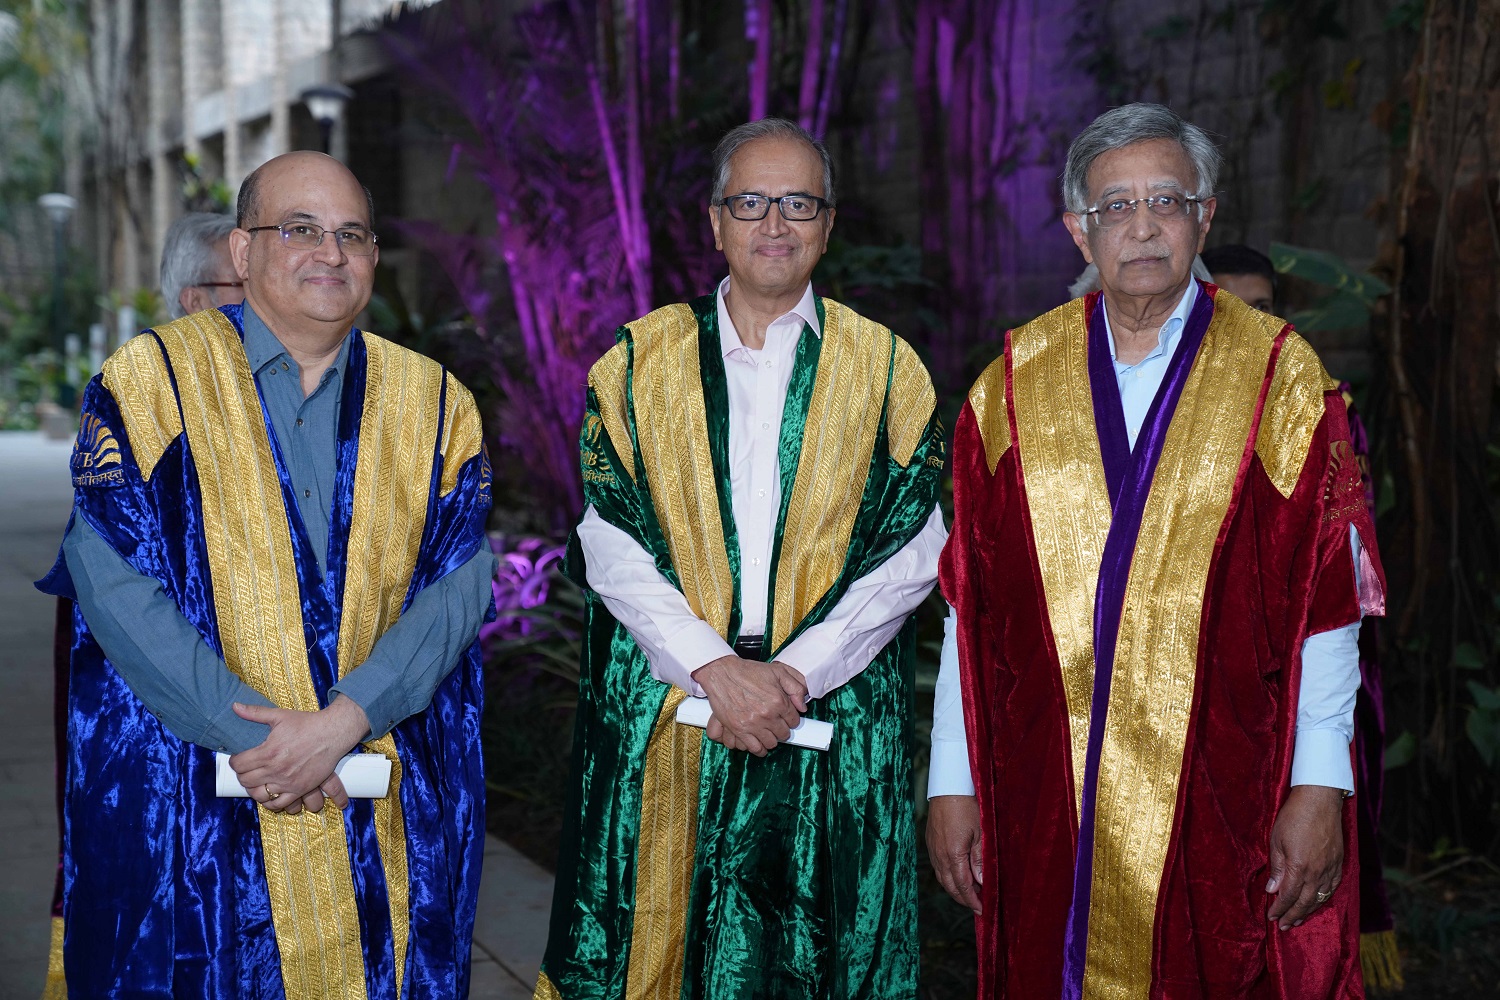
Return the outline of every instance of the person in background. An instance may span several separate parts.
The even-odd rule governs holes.
[[[1339,888],[1357,868],[1350,759],[1360,617],[1384,612],[1384,585],[1342,401],[1311,348],[1284,324],[1193,278],[1190,266],[1211,228],[1220,155],[1206,134],[1165,107],[1137,103],[1103,113],[1072,142],[1064,175],[1065,223],[1086,261],[1097,264],[1102,292],[1072,301],[1007,335],[1005,350],[972,387],[954,432],[954,526],[941,563],[941,589],[956,613],[935,699],[928,849],[945,890],[976,912],[981,996],[1175,995],[1352,998],[1359,995],[1356,887]]]
[[[229,248],[229,237],[235,226],[234,217],[226,214],[194,212],[183,215],[168,230],[164,241],[160,270],[160,284],[162,299],[172,319],[178,319],[201,310],[243,302],[245,285],[236,272]]]
[[[1392,913],[1383,874],[1380,820],[1383,792],[1385,731],[1383,694],[1378,653],[1378,625],[1374,620],[1363,623],[1359,638],[1361,683],[1355,707],[1354,743],[1358,790],[1357,805],[1360,864],[1360,956],[1366,984],[1386,988],[1399,988],[1403,982]],[[1232,244],[1209,248],[1202,255],[1215,283],[1264,313],[1278,312],[1278,278],[1270,259],[1250,246]],[[1338,388],[1347,408],[1351,441],[1360,466],[1366,500],[1373,524],[1376,496],[1370,471],[1369,435],[1356,408],[1351,384],[1342,380]]]

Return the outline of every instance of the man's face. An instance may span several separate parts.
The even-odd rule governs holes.
[[[1097,221],[1103,215],[1089,216],[1086,233],[1081,215],[1065,213],[1065,223],[1086,260],[1098,266],[1103,290],[1129,296],[1155,296],[1185,286],[1195,254],[1202,249],[1216,203],[1212,197],[1203,201],[1201,220],[1197,208],[1169,218],[1158,217],[1141,202],[1125,221],[1107,228]],[[1170,194],[1189,195],[1197,188],[1197,174],[1186,152],[1175,141],[1160,139],[1135,143],[1099,156],[1088,171],[1089,207]]]
[[[1253,308],[1268,314],[1274,313],[1274,290],[1270,278],[1257,274],[1237,274],[1221,273],[1213,275],[1213,282],[1221,288],[1237,296]]]
[[[725,253],[731,279],[731,289],[745,289],[762,296],[778,298],[801,295],[819,259],[825,251],[835,212],[829,207],[810,221],[788,222],[782,215],[775,204],[759,222],[735,219],[724,205],[709,208],[716,247]],[[821,159],[815,150],[803,142],[775,137],[755,140],[741,147],[732,157],[724,195],[757,194],[773,198],[791,194],[825,197]]]
[[[239,303],[244,300],[244,285],[236,272],[230,250],[229,240],[226,236],[214,246],[201,283],[182,289],[179,294],[179,304],[186,315],[210,308]]]
[[[278,323],[294,329],[307,323],[350,325],[370,299],[378,253],[356,257],[344,253],[332,231],[342,228],[369,228],[368,206],[363,190],[343,165],[325,156],[292,154],[264,166],[259,182],[257,218],[246,220],[249,226],[273,226],[291,222],[308,222],[328,231],[313,250],[286,247],[278,231],[264,230],[252,233],[237,229],[230,236],[236,272],[246,283],[246,300],[275,329]]]

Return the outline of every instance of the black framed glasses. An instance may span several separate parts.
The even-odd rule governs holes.
[[[251,233],[270,230],[278,231],[285,247],[301,250],[311,250],[317,248],[326,234],[332,232],[341,251],[350,256],[368,256],[374,253],[378,239],[376,235],[360,227],[350,227],[333,230],[327,230],[315,224],[306,222],[286,222],[279,225],[252,227],[245,231]]]
[[[1153,217],[1165,220],[1175,220],[1187,215],[1194,204],[1201,204],[1202,199],[1176,191],[1169,191],[1161,194],[1135,199],[1114,198],[1085,210],[1084,215],[1093,215],[1101,228],[1111,228],[1130,221],[1140,205],[1144,205]]]
[[[240,288],[244,286],[244,282],[240,281],[214,281],[212,282],[202,282],[196,283],[191,287],[206,288]]]
[[[824,198],[803,194],[789,194],[774,198],[760,194],[746,193],[721,198],[719,204],[728,208],[730,215],[739,221],[759,221],[766,218],[772,205],[776,205],[784,220],[801,222],[816,219],[823,210],[831,206]]]

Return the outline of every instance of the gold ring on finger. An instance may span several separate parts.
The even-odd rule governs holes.
[[[274,801],[280,797],[280,793],[272,791],[271,787],[267,783],[264,787],[269,801]]]
[[[1316,898],[1319,903],[1325,902],[1333,895],[1332,891],[1317,891]]]

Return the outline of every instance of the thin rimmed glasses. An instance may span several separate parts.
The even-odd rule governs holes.
[[[351,227],[334,230],[327,230],[315,224],[304,222],[287,222],[279,225],[252,227],[245,232],[254,233],[260,231],[273,230],[279,233],[284,247],[301,250],[317,249],[326,233],[334,232],[337,245],[344,254],[351,256],[368,256],[374,253],[378,239],[376,235],[360,227]]]
[[[1178,219],[1188,214],[1193,204],[1201,204],[1201,198],[1174,191],[1137,199],[1112,199],[1087,210],[1082,214],[1094,216],[1097,223],[1101,228],[1111,228],[1132,220],[1138,206],[1144,204],[1154,217],[1165,220]]]

